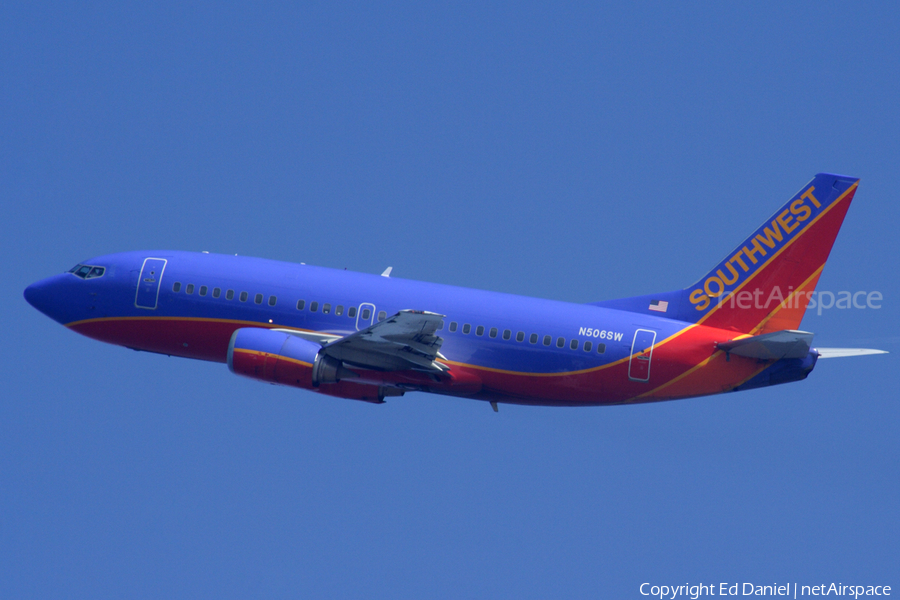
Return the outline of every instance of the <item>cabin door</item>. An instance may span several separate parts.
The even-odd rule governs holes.
[[[370,303],[361,303],[358,308],[356,326],[357,330],[362,330],[372,325],[375,317],[375,306]]]
[[[144,262],[138,279],[135,306],[139,308],[150,309],[152,310],[157,308],[158,298],[162,275],[167,262],[165,259],[153,258],[146,258]]]
[[[656,335],[655,331],[643,329],[637,329],[634,335],[629,365],[628,373],[629,379],[633,381],[644,382],[649,381],[652,353]]]

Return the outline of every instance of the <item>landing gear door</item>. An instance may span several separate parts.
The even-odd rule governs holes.
[[[649,380],[653,347],[655,342],[656,332],[651,330],[641,329],[636,329],[634,336],[629,364],[628,375],[630,380],[640,382],[648,382]]]
[[[163,272],[167,263],[166,259],[152,258],[146,258],[143,264],[138,281],[135,303],[135,307],[153,310],[157,308],[159,291]]]
[[[375,306],[370,303],[361,303],[358,308],[356,327],[357,330],[362,330],[372,325],[375,317]]]

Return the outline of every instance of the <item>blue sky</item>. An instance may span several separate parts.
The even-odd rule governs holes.
[[[900,323],[896,269],[900,148],[899,9],[892,4],[762,3],[737,8],[713,3],[547,4],[221,4],[159,3],[7,3],[0,7],[0,195],[5,219],[0,245],[8,264],[0,305],[6,327],[0,357],[0,595],[6,597],[639,598],[640,583],[797,582],[900,586],[900,481],[896,365]],[[893,351],[888,356],[822,361],[806,382],[736,394],[640,406],[580,409],[503,406],[496,415],[483,403],[413,393],[378,407],[235,378],[221,365],[139,354],[79,337],[33,310],[21,296],[25,286],[100,253],[157,248],[235,253],[378,273],[391,264],[394,276],[579,302],[683,288],[695,281],[820,170],[863,178],[818,289],[882,292],[880,310],[830,310],[803,320],[820,346],[869,346]]]

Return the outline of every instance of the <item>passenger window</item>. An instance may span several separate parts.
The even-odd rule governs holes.
[[[449,327],[449,331],[452,332],[456,332],[458,327],[458,323],[456,322],[451,322]]]
[[[529,341],[532,344],[536,344],[538,340],[538,334],[534,333],[533,332],[530,336]]]
[[[305,300],[301,300],[303,299],[297,301],[297,305],[296,306],[297,310],[303,310],[305,306]]]
[[[277,300],[276,296],[273,295],[269,297],[268,301],[268,305],[274,307],[276,304]]]
[[[565,346],[565,338],[563,337],[558,337],[556,343],[557,347],[562,348]]]
[[[175,282],[173,285],[172,291],[177,293],[178,292],[180,291],[181,287],[181,283],[179,282]]]
[[[246,302],[249,296],[248,292],[244,291],[243,290],[240,294],[239,299],[242,302]]]
[[[495,327],[493,328],[491,328],[489,332],[489,337],[492,338],[496,338],[498,333],[498,329]]]
[[[330,303],[324,303],[323,306],[323,311],[322,309],[323,314],[330,314],[331,310],[331,306]]]
[[[463,325],[462,332],[464,334],[469,334],[471,330],[471,325],[467,323]]]
[[[219,298],[221,294],[221,289],[217,287],[213,289],[212,296],[215,298]]]
[[[590,352],[592,349],[592,342],[590,341],[586,341],[584,342],[584,346],[583,348],[585,352]]]
[[[479,325],[476,329],[476,334],[477,336],[481,336],[484,334],[484,330],[485,330],[484,326]]]
[[[205,286],[201,286],[199,290],[199,295],[202,296],[206,296],[208,289],[208,287],[204,285]]]
[[[509,340],[511,337],[511,330],[507,329],[503,331],[503,336],[502,336],[504,340]]]
[[[263,300],[263,294],[258,293],[256,294],[255,295],[254,302],[257,304],[261,304]]]
[[[598,343],[597,347],[597,351],[600,355],[601,354],[605,353],[606,347],[605,343]]]
[[[371,313],[370,309],[366,308],[362,310],[361,316],[362,320],[367,321],[370,319]]]
[[[232,300],[234,297],[234,290],[229,289],[226,293],[226,299],[228,300]]]
[[[443,330],[444,326],[444,322],[445,321],[441,320],[438,325],[436,329],[436,331],[441,330]]]
[[[386,312],[384,311],[379,311],[378,316],[378,318],[377,316],[379,322],[384,320],[386,317]]]
[[[356,307],[349,307],[348,310],[348,316],[349,318],[353,318],[357,315],[357,311]]]
[[[318,302],[316,301],[314,301],[310,303],[310,311],[313,312],[317,312],[318,308]]]
[[[543,339],[543,345],[548,346],[552,345],[551,344],[551,336],[549,335],[545,335]]]
[[[186,287],[186,294],[190,295],[193,293],[194,289],[194,285],[192,284],[188,284]]]
[[[520,331],[516,333],[516,340],[517,342],[521,342],[524,341],[525,336],[524,332]]]
[[[345,308],[341,305],[337,305],[335,309],[335,315],[337,316],[341,316],[343,313],[343,309]]]
[[[576,339],[572,339],[570,343],[570,349],[575,350],[578,348],[579,344],[578,340]]]

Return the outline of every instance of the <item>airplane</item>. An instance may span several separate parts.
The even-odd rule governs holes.
[[[860,180],[821,172],[702,278],[684,289],[629,298],[578,304],[394,278],[390,268],[378,275],[239,256],[176,251],[136,251],[99,256],[28,287],[23,295],[32,306],[73,331],[94,339],[141,351],[225,363],[233,373],[268,383],[297,387],[337,397],[381,403],[387,398],[419,391],[488,401],[496,412],[499,403],[557,406],[610,405],[662,401],[758,388],[806,379],[820,358],[884,353],[873,349],[812,348],[813,334],[798,329]]]

